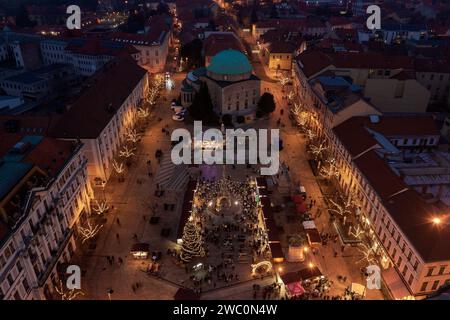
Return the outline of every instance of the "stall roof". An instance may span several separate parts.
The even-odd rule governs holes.
[[[284,259],[284,256],[281,245],[280,243],[269,243],[270,249],[271,249],[272,257],[273,259],[277,259],[281,258]]]
[[[308,239],[309,239],[310,244],[319,243],[319,245],[322,241],[320,235],[320,234],[317,229],[307,229],[306,231]]]
[[[280,275],[281,279],[285,285],[292,284],[290,283],[295,283],[301,281],[300,273],[299,272],[301,271],[293,271],[295,272],[290,272],[283,274]]]
[[[316,266],[315,266],[311,268],[305,268],[299,271],[300,278],[304,280],[312,278],[321,276],[322,274],[318,267]]]
[[[137,243],[133,244],[130,251],[133,252],[140,252],[144,251],[148,252],[149,250],[149,244],[147,243]]]

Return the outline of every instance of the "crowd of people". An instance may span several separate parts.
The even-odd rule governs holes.
[[[249,181],[233,181],[228,177],[216,181],[200,180],[197,186],[192,215],[201,231],[201,235],[204,242],[207,262],[200,271],[186,265],[186,270],[196,292],[201,292],[205,285],[209,288],[226,285],[240,281],[238,266],[240,262],[246,265],[257,262],[261,258],[266,258],[269,253],[269,247],[267,243],[267,235],[258,218],[258,213],[256,199],[256,187]]]

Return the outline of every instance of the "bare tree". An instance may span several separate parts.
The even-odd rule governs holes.
[[[65,286],[64,286],[62,281],[60,279],[59,282],[58,286],[55,286],[55,290],[61,298],[61,300],[72,300],[76,298],[76,297],[80,295],[84,295],[84,294],[81,290],[77,289],[69,289]]]
[[[100,203],[97,199],[96,201],[96,207],[94,207],[94,211],[98,214],[101,215],[109,210],[109,207],[106,201],[101,201]]]
[[[352,213],[351,209],[352,207],[352,203],[350,199],[350,197],[348,197],[348,199],[344,201],[343,201],[341,205],[332,199],[328,199],[332,206],[333,207],[328,209],[329,212],[336,214],[340,216],[344,219],[344,226],[348,215]]]
[[[362,254],[362,258],[356,262],[359,263],[365,261],[369,264],[376,264],[376,256],[375,252],[372,247],[367,246],[366,244],[360,243],[357,248],[360,253]]]
[[[127,135],[127,141],[134,143],[138,142],[140,138],[140,136],[137,132],[137,131],[133,129],[133,130],[128,131],[126,135]]]
[[[320,176],[328,180],[330,180],[334,177],[338,178],[339,176],[339,172],[336,163],[336,159],[334,158],[330,158],[325,161],[326,163],[327,164],[321,167],[319,172]]]
[[[115,171],[118,175],[120,175],[124,172],[125,168],[123,163],[121,162],[119,163],[115,160],[114,159],[112,164]]]
[[[103,225],[96,224],[92,225],[90,221],[88,220],[85,227],[83,227],[79,226],[78,229],[83,239],[82,242],[83,243],[89,239],[93,238],[99,231],[103,226]]]
[[[315,145],[311,145],[310,149],[312,154],[314,155],[314,160],[316,161],[320,158],[321,158],[323,154],[327,149],[325,140],[322,140],[321,142]]]

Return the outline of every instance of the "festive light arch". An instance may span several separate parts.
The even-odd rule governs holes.
[[[267,268],[267,272],[270,272],[273,268],[273,266],[271,262],[266,260],[267,261],[262,261],[256,264],[253,264],[251,265],[252,269],[252,275],[256,274],[256,270],[260,267],[262,266],[266,266]]]

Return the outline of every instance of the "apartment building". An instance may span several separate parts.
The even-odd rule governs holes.
[[[41,42],[40,45],[43,61],[45,65],[49,65],[63,63],[72,65],[75,72],[82,76],[91,76],[115,57],[122,54],[129,54],[137,61],[141,60],[139,51],[130,45],[107,40],[102,40],[95,38],[89,38],[55,39],[49,38]]]
[[[355,198],[359,206],[359,219],[365,231],[365,237],[382,270],[384,282],[394,298],[401,299],[410,296],[420,297],[430,293],[450,281],[450,252],[447,247],[450,239],[449,217],[444,214],[445,210],[426,202],[420,194],[407,185],[392,163],[408,162],[402,149],[409,148],[409,143],[412,139],[418,147],[437,148],[439,133],[431,117],[423,116],[370,116],[351,118],[333,129],[334,134],[330,142],[332,156],[336,158],[339,171],[338,183],[342,189]]]
[[[138,105],[148,92],[148,78],[147,71],[136,64],[133,58],[129,56],[119,56],[106,65],[86,82],[86,87],[79,98],[72,104],[59,121],[50,131],[50,135],[58,138],[72,140],[81,140],[83,144],[83,151],[88,161],[88,173],[90,180],[97,184],[108,179],[112,171],[112,162],[114,158],[118,154],[121,143],[125,141],[126,133],[133,127],[137,120]]]
[[[0,51],[1,60],[9,60],[13,61],[16,67],[30,70],[38,68],[42,66],[42,62],[39,47],[39,43],[42,39],[42,37],[34,34],[18,33],[13,31],[7,27],[4,27],[0,34],[0,47],[4,47]]]
[[[139,65],[146,69],[152,73],[158,73],[164,71],[164,69],[169,51],[169,47],[172,41],[172,19],[164,15],[152,17],[146,24],[143,34],[132,34],[120,32],[114,32],[109,35],[109,39],[118,42],[132,45],[135,48],[140,52]]]
[[[352,84],[342,77],[330,76],[323,75],[311,79],[307,84],[307,90],[302,90],[299,83],[295,81],[295,91],[300,92],[301,102],[301,107],[309,112],[308,125],[320,136],[324,135],[329,139],[332,135],[331,129],[354,116],[371,115],[380,115],[381,113],[370,103],[362,97],[360,87]]]
[[[87,160],[82,152],[82,146],[76,143],[37,136],[10,134],[3,133],[0,145],[0,178],[1,182],[0,187],[0,298],[10,300],[33,299],[37,300],[58,298],[54,288],[59,285],[59,276],[58,267],[70,261],[77,247],[78,224],[90,214],[90,201],[92,193],[87,177]]]
[[[73,73],[71,64],[54,64],[53,65],[45,66],[33,71],[28,71],[0,80],[0,86],[6,93],[8,95],[39,102],[53,97],[77,82],[77,78]]]
[[[381,53],[325,53],[321,51],[308,50],[299,54],[294,70],[299,86],[304,95],[308,89],[308,81],[323,73],[344,77],[362,89],[363,96],[382,112],[426,112],[429,101],[430,93],[416,78],[412,61],[408,56],[385,55]]]
[[[441,103],[446,104],[448,99],[450,98],[450,61],[443,59],[415,59],[415,69],[418,81],[430,91],[430,103]]]

